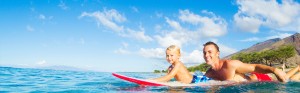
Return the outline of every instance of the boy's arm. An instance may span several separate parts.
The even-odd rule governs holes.
[[[161,82],[166,82],[172,79],[177,73],[179,69],[180,65],[175,65],[171,71],[172,72],[167,73],[167,75],[157,78],[153,79],[153,80]]]
[[[246,73],[255,72],[267,74],[265,73],[271,73],[275,74],[275,75],[279,81],[284,82],[286,82],[286,80],[284,76],[285,76],[285,73],[280,70],[279,69],[264,65],[260,64],[250,64],[244,63],[238,60],[232,60],[232,64],[230,65],[234,65],[236,68],[236,72],[239,73]]]

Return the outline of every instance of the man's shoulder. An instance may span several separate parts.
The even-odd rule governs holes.
[[[230,60],[226,59],[228,60],[223,60],[225,64],[226,63],[233,63],[240,62],[242,61],[236,60]]]
[[[238,60],[224,60],[224,65],[231,66],[237,65],[242,62]]]

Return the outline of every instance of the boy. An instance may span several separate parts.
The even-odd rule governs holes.
[[[190,73],[184,65],[179,59],[181,55],[180,54],[180,48],[174,45],[170,45],[166,50],[166,60],[172,65],[170,66],[169,66],[167,75],[157,78],[153,79],[153,80],[161,82],[166,82],[174,78],[178,81],[180,82],[189,84],[190,83],[195,83],[200,81],[201,79],[196,76],[191,75]],[[207,79],[206,80],[209,78],[205,78],[205,75],[202,79],[203,82],[203,79]]]

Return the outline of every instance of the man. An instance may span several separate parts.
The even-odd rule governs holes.
[[[238,60],[221,60],[219,57],[220,53],[219,51],[219,47],[213,42],[208,42],[204,44],[203,52],[203,56],[207,64],[211,66],[211,67],[205,74],[206,76],[215,80],[222,80],[220,81],[228,80],[239,81],[247,81],[252,80],[250,81],[257,80],[268,80],[269,76],[265,75],[267,73],[272,73],[276,75],[278,81],[285,82],[287,81],[284,76],[285,76],[285,73],[279,69],[264,65],[258,64],[250,64],[244,63]],[[247,73],[251,73],[253,72],[257,73],[250,76],[244,75]],[[257,74],[259,73],[264,73],[262,74]]]

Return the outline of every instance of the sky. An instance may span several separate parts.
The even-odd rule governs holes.
[[[249,47],[257,43],[274,38],[284,38],[300,32],[300,1],[288,0],[205,0],[102,0],[0,0],[0,66],[31,67],[67,66],[96,71],[111,72],[151,72],[157,69],[162,70],[166,69],[170,64],[165,60],[165,49],[171,45],[178,45],[181,49],[181,61],[187,66],[199,65],[204,62],[202,51],[204,42],[212,41],[218,44],[220,48],[220,57],[224,57],[228,55]]]

